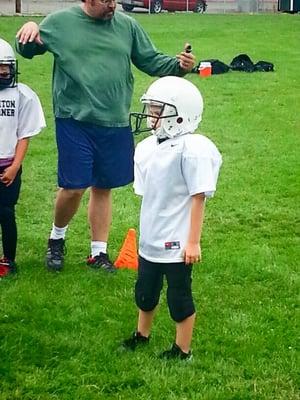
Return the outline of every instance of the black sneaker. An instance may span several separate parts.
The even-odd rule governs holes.
[[[134,332],[131,337],[123,341],[122,346],[125,349],[134,351],[135,350],[137,346],[142,345],[148,344],[149,342],[149,337],[142,336],[140,332]]]
[[[102,269],[110,273],[115,273],[117,269],[109,259],[108,255],[105,253],[100,252],[99,255],[95,256],[96,257],[89,256],[87,259],[87,265],[95,269]]]
[[[49,239],[48,242],[48,247],[46,255],[46,265],[49,270],[55,272],[61,271],[63,267],[64,260],[65,246],[65,240],[63,239]]]
[[[189,361],[192,359],[192,354],[190,350],[188,353],[183,352],[179,346],[178,346],[175,342],[170,350],[167,350],[160,354],[159,358],[169,360],[173,359],[177,359]]]

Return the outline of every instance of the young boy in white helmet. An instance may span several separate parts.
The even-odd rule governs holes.
[[[18,200],[21,184],[22,162],[25,156],[28,146],[29,138],[39,133],[45,126],[45,121],[43,111],[38,96],[27,86],[17,82],[18,67],[16,58],[12,48],[6,41],[0,38],[0,222],[2,237],[3,256],[0,260],[0,277],[6,275],[11,272],[16,272],[16,266],[15,261],[17,242],[17,229],[15,215],[15,206]]]
[[[214,195],[222,158],[216,146],[205,136],[193,133],[197,128],[201,120],[203,108],[202,96],[196,86],[183,78],[173,77],[164,77],[154,82],[141,98],[144,108],[143,113],[131,113],[131,121],[135,122],[134,131],[139,132],[152,130],[153,135],[138,143],[135,154],[135,174],[134,187],[135,193],[142,196],[140,223],[139,258],[138,278],[135,287],[135,297],[139,312],[137,329],[131,337],[123,342],[124,347],[133,350],[138,346],[149,342],[150,331],[155,311],[163,284],[163,277],[166,276],[167,284],[167,299],[171,318],[176,322],[176,337],[172,347],[161,354],[161,358],[170,359],[175,358],[189,360],[192,356],[190,348],[195,317],[195,308],[191,291],[192,273],[192,264],[201,260],[200,240],[204,215],[205,199]],[[147,127],[143,125],[146,121]]]

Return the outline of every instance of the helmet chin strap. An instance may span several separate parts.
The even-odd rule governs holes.
[[[165,130],[161,127],[158,128],[154,130],[153,128],[152,133],[154,135],[160,140],[160,139],[164,140],[169,139],[169,136],[167,136]]]
[[[157,140],[159,144],[169,139],[174,138],[169,136],[165,133],[165,130],[161,127],[157,128],[159,129],[153,130],[152,129],[152,134],[157,137]],[[182,136],[193,133],[193,132],[188,131],[184,133],[177,136]],[[177,137],[176,135],[175,137]]]
[[[0,78],[0,89],[4,89],[7,88],[12,87],[13,79],[13,77],[9,77],[11,78]]]

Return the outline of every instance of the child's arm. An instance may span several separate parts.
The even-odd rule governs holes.
[[[192,196],[191,221],[189,235],[185,250],[184,251],[184,260],[186,264],[191,264],[197,262],[201,260],[201,250],[200,243],[203,223],[204,217],[205,201],[205,197],[204,193],[200,193]]]
[[[17,173],[21,166],[23,160],[26,154],[29,142],[29,138],[23,138],[18,141],[16,148],[14,160],[12,164],[4,170],[3,174],[0,177],[1,182],[5,184],[6,186],[10,186],[13,182]]]

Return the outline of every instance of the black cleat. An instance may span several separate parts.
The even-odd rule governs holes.
[[[160,354],[159,358],[163,359],[168,360],[176,359],[189,361],[192,360],[192,356],[193,358],[191,351],[190,351],[187,353],[183,352],[179,346],[175,343],[174,343],[171,349],[165,351]]]
[[[65,244],[65,240],[63,239],[49,239],[48,242],[48,247],[46,255],[46,265],[49,270],[49,271],[58,272],[62,270],[64,262]]]
[[[99,255],[95,256],[96,257],[89,256],[87,259],[87,265],[95,269],[102,269],[110,273],[115,273],[117,270],[115,266],[113,264],[109,259],[108,255],[105,253],[100,252]]]
[[[125,349],[134,351],[135,350],[137,346],[149,344],[149,337],[142,336],[140,332],[134,332],[131,337],[123,341],[122,346]]]

